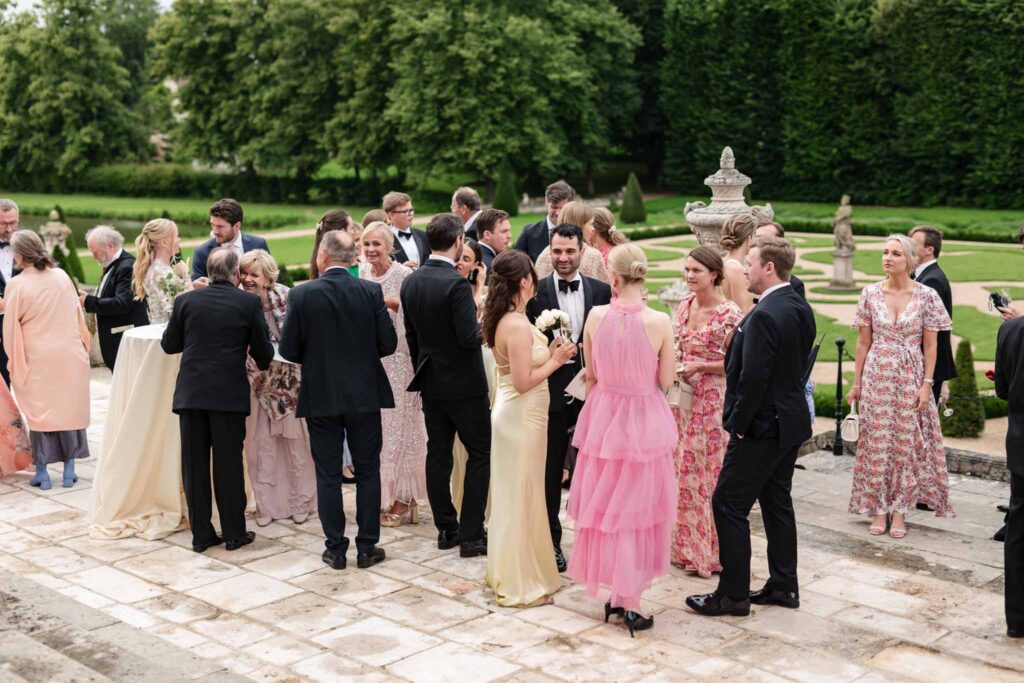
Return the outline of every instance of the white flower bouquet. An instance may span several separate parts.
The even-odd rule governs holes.
[[[549,309],[542,312],[537,319],[534,325],[542,332],[557,331],[567,338],[571,335],[571,320],[568,314],[558,309]]]

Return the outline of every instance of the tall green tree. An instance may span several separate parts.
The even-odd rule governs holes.
[[[159,7],[158,0],[97,0],[101,30],[108,40],[120,50],[119,62],[128,72],[129,87],[126,92],[126,104],[131,107],[135,106],[152,84],[148,71],[148,64],[152,44],[148,39],[148,33],[155,24],[159,15]]]
[[[10,19],[0,36],[0,170],[12,185],[56,188],[59,181],[65,189],[86,168],[126,157],[141,147],[138,123],[125,103],[125,95],[130,86],[127,70],[119,64],[120,52],[101,31],[101,18],[94,2],[87,0],[41,0],[38,13],[22,13]]]

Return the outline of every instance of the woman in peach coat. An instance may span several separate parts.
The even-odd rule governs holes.
[[[38,235],[29,230],[19,230],[11,237],[11,247],[16,267],[22,271],[7,285],[4,302],[3,343],[8,356],[13,393],[28,423],[33,461],[37,471],[30,483],[46,490],[51,487],[46,465],[57,462],[64,462],[63,484],[68,488],[76,482],[74,459],[89,457],[86,429],[90,416],[89,384],[90,374],[88,351],[90,338],[75,286],[65,272],[57,268]]]

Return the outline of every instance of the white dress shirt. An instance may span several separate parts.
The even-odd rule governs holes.
[[[556,226],[557,225],[551,222],[550,216],[546,218],[547,227],[549,235],[550,237],[551,231],[552,233]]]
[[[241,231],[239,230],[236,234],[235,239],[228,243],[221,245],[223,247],[229,248],[235,252],[240,259],[244,254],[244,250]]]
[[[562,292],[559,287],[559,282],[563,280],[556,272],[551,276],[555,286],[559,309],[569,314],[572,332],[571,338],[573,342],[578,342],[582,333],[585,311],[585,300],[582,280],[582,276],[578,270],[574,277],[567,282],[580,282],[578,290]]]
[[[95,293],[97,297],[101,296],[102,291],[109,277],[113,271],[108,269],[104,274]],[[112,259],[105,264],[103,264],[104,269],[119,259],[123,253],[123,249],[119,249]]]
[[[397,244],[401,245],[403,250],[406,255],[408,260],[414,261],[418,263],[422,263],[421,256],[418,245],[414,236],[407,238],[400,237],[400,231],[396,228],[392,226],[392,230]],[[406,234],[412,235],[412,227],[406,229]]]
[[[13,276],[13,268],[14,266],[13,253],[9,244],[8,245],[0,249],[0,270],[6,282],[9,282]]]
[[[914,275],[914,279],[917,280],[921,277],[922,273],[929,267],[937,263],[937,259],[932,259],[925,263],[919,265],[915,268]]]
[[[434,260],[441,261],[455,267],[455,262],[451,259],[442,255],[432,254],[428,256],[428,260]]]
[[[791,286],[790,282],[787,281],[773,286],[762,292],[759,298],[759,303],[763,302],[770,294],[782,288],[787,286]]]
[[[467,233],[472,229],[481,211],[477,210],[472,216],[468,218],[464,225],[464,231]]]

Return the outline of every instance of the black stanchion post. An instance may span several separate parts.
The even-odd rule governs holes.
[[[836,422],[836,428],[834,442],[833,455],[840,456],[844,454],[843,441],[841,431],[841,426],[843,418],[842,407],[843,393],[842,395],[843,379],[842,364],[843,360],[845,340],[843,337],[838,337],[834,340],[837,347],[837,356],[838,360],[837,369],[836,406],[835,418]]]

